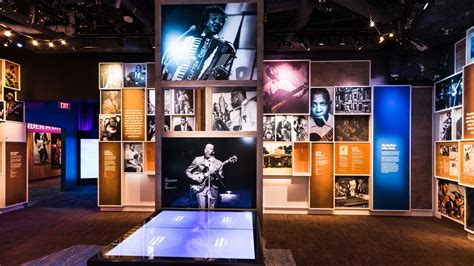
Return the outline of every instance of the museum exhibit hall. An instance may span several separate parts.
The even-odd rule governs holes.
[[[0,0],[0,265],[250,265],[474,265],[474,0],[133,0]]]

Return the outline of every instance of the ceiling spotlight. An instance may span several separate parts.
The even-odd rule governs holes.
[[[4,35],[7,37],[10,37],[12,34],[12,32],[8,30],[6,31],[4,31]]]
[[[17,45],[18,48],[22,48],[23,46],[24,45],[18,42]]]
[[[375,24],[374,19],[373,21],[371,17],[369,25],[371,27],[375,27]]]
[[[340,40],[339,45],[343,46],[347,44],[345,42],[345,38],[343,35]]]
[[[427,1],[424,6],[423,9],[424,10],[426,10],[429,5],[429,1]]]
[[[383,40],[385,40],[383,36],[380,36],[379,39],[379,44],[383,42],[385,41]]]
[[[38,46],[38,41],[36,40],[32,40],[32,44],[35,46]]]
[[[50,41],[48,45],[50,46],[48,47],[52,47],[50,48],[54,47],[54,43]]]
[[[359,51],[362,50],[363,46],[359,41],[357,41],[354,43],[354,47],[357,48],[355,49]]]
[[[67,44],[65,40],[62,40],[60,41],[62,45],[66,45]]]
[[[388,36],[391,38],[395,37],[394,36],[394,33],[390,32]]]
[[[10,40],[6,40],[3,44],[4,48],[5,47],[11,46],[9,45],[13,42]]]
[[[123,16],[123,20],[127,23],[132,23],[134,22],[134,18],[132,13],[130,12],[126,12]]]
[[[301,46],[304,50],[309,51],[311,50],[311,47],[305,42],[301,42]]]

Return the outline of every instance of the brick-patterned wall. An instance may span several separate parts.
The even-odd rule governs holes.
[[[432,209],[432,122],[432,87],[414,87],[412,90],[412,119],[411,158],[411,209]]]

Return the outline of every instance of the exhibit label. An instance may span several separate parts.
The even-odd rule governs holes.
[[[99,142],[99,187],[99,205],[121,205],[121,143],[109,142]]]
[[[435,176],[438,177],[455,181],[458,181],[459,158],[458,154],[458,146],[457,142],[453,143],[454,142],[444,142],[442,143],[436,143],[435,158],[436,165],[435,170]]]
[[[310,179],[310,208],[333,208],[333,195],[334,191],[333,186],[333,144],[322,143],[320,144],[312,144],[312,154],[311,158],[312,162],[312,169]]]
[[[123,141],[141,141],[145,140],[145,105],[145,90],[141,89],[124,89],[123,92]]]
[[[460,158],[461,162],[461,172],[459,180],[460,184],[471,187],[474,187],[474,144],[473,140],[468,142],[461,142],[460,149],[461,154]]]
[[[375,86],[374,91],[374,151],[373,158],[374,162],[373,167],[373,204],[374,210],[410,210],[410,201],[410,129],[411,107],[410,108],[411,90],[411,86]]]
[[[370,174],[370,143],[336,143],[335,160],[335,174],[363,174],[367,175]]]
[[[26,143],[14,142],[6,142],[5,146],[6,164],[5,192],[6,206],[22,203],[27,201],[26,190],[27,185],[26,164]]]
[[[463,112],[464,122],[463,133],[464,139],[474,139],[474,64],[470,64],[464,68],[464,82],[463,86],[464,90],[463,95],[464,93],[464,105]]]

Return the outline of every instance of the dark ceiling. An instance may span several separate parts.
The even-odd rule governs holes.
[[[446,45],[460,39],[467,29],[474,24],[474,0],[308,0],[266,0],[265,5],[265,51],[346,50],[379,49],[391,45],[399,45],[404,48],[422,51]],[[1,36],[0,41],[13,45],[17,42],[22,42],[28,49],[38,52],[64,51],[87,52],[152,52],[154,47],[154,1],[147,0],[5,0],[0,2],[0,23],[4,28],[12,30],[15,35],[8,38]],[[36,46],[31,45],[31,39],[38,40],[40,45]],[[48,47],[50,40],[55,44],[54,50]],[[375,27],[369,27],[370,18],[375,22]],[[68,45],[61,45],[60,40],[66,40]],[[379,44],[381,35],[385,40]]]

